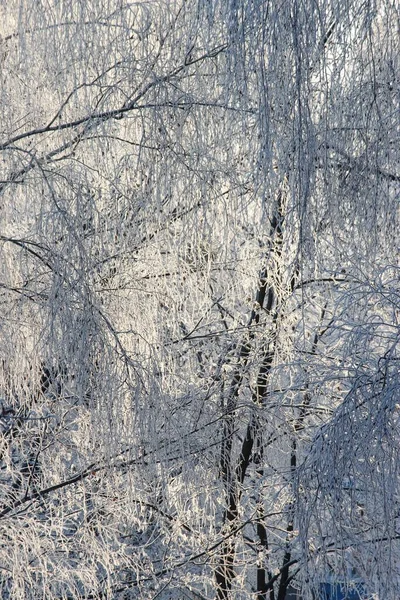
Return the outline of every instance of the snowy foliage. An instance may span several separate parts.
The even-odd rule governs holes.
[[[153,599],[284,600],[294,588],[306,599],[314,597],[323,581],[362,581],[370,599],[397,600],[400,596],[400,479],[398,455],[400,423],[399,105],[400,101],[399,11],[395,2],[354,0],[189,0],[129,2],[125,0],[11,0],[0,4],[1,125],[0,130],[0,588],[3,599]]]

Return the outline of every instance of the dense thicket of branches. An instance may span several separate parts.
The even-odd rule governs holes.
[[[291,586],[309,599],[328,578],[349,585],[362,580],[367,597],[392,600],[400,598],[399,513],[399,183],[399,14],[395,1],[333,0],[191,0],[135,2],[111,0],[11,0],[0,7],[1,114],[0,261],[0,586],[2,598],[24,599],[53,598],[174,598],[286,600]]]

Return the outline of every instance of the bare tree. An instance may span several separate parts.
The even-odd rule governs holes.
[[[175,598],[284,600],[297,591],[302,598],[318,597],[325,582],[362,589],[365,596],[396,600],[399,596],[398,358],[399,316],[399,239],[398,104],[399,96],[398,9],[388,0],[376,5],[359,0],[224,1],[131,2],[67,0],[29,3],[13,0],[0,9],[1,108],[0,263],[1,324],[0,349],[1,449],[0,504],[0,587],[4,598]]]

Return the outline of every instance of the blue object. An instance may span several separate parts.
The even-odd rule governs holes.
[[[350,588],[343,583],[335,582],[326,582],[320,584],[320,600],[363,600],[367,598],[365,587],[362,582],[356,582],[352,581],[352,587]]]

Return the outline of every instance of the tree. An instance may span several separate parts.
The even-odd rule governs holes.
[[[4,598],[196,598],[284,600],[293,588],[309,599],[328,576],[350,586],[354,571],[371,597],[399,598],[398,467],[399,208],[398,135],[398,10],[389,0],[374,6],[361,0],[269,3],[265,0],[168,2],[58,1],[28,3],[14,0],[2,9],[1,235],[1,339],[1,589]]]

